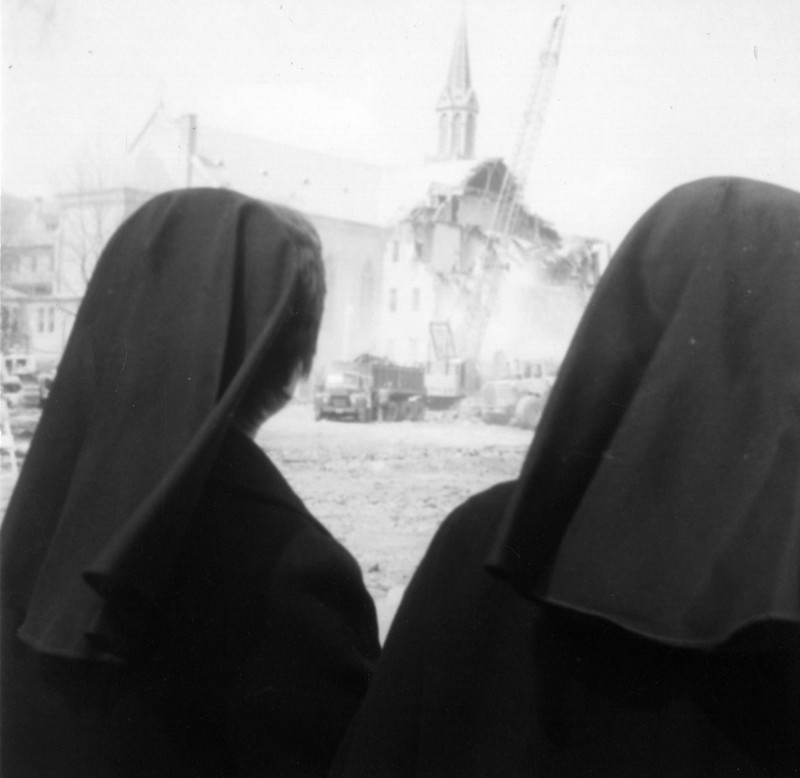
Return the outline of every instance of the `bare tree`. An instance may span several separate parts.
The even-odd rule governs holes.
[[[62,293],[80,295],[84,293],[102,249],[124,216],[124,203],[112,163],[101,152],[96,142],[91,150],[83,154],[60,198],[61,216],[59,243],[59,285]]]

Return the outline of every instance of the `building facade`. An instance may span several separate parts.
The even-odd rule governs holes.
[[[21,364],[32,365],[41,370],[49,370],[57,363],[71,328],[74,315],[80,300],[77,296],[66,294],[58,288],[57,243],[59,221],[56,207],[36,201],[21,200],[10,196],[4,196],[2,245],[0,249],[0,277],[3,286],[0,292],[2,315],[0,327],[0,349],[3,355],[19,359]]]
[[[455,357],[462,359],[478,384],[483,379],[522,373],[533,362],[555,368],[562,358],[607,257],[607,244],[582,238],[563,239],[553,227],[535,215],[518,208],[509,233],[499,233],[493,229],[498,208],[508,207],[500,198],[505,170],[502,161],[490,160],[474,165],[464,178],[448,186],[431,186],[426,203],[411,210],[396,226],[385,252],[381,296],[379,353],[394,361],[428,365],[439,357],[434,330],[446,329]]]

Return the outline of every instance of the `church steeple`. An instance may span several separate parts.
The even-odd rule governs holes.
[[[467,35],[466,14],[463,9],[461,19],[456,37],[447,81],[436,107],[439,125],[439,140],[438,159],[468,159],[474,157],[474,147],[477,115],[479,110],[478,102],[471,82]]]

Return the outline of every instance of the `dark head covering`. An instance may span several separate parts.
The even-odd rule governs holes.
[[[256,369],[261,369],[283,327],[302,311],[293,310],[298,282],[298,251],[320,250],[316,233],[301,218],[230,191],[197,189],[168,193],[152,199],[122,225],[109,242],[96,266],[2,527],[2,597],[18,622],[20,639],[42,652],[70,657],[125,658],[126,643],[156,615],[176,553],[230,417]]]
[[[764,622],[800,622],[800,193],[743,179],[707,179],[673,190],[640,219],[617,251],[585,312],[553,390],[489,564],[512,581],[527,597],[604,619],[636,633],[674,645],[717,646],[739,630]]]

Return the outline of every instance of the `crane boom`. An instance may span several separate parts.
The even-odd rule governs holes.
[[[560,9],[549,28],[539,57],[510,162],[505,168],[501,185],[493,210],[486,255],[472,287],[466,290],[468,301],[465,325],[466,338],[465,357],[475,365],[478,361],[491,318],[495,309],[505,268],[500,259],[503,242],[512,229],[522,198],[549,104],[563,41],[568,3],[562,2]],[[490,175],[487,179],[487,193],[489,188]]]
[[[513,154],[506,172],[494,212],[493,231],[505,235],[510,229],[526,185],[552,93],[554,81],[562,47],[568,4],[563,3],[549,30],[539,56],[538,64],[518,132]]]

